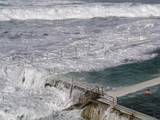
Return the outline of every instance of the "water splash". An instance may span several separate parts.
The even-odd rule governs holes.
[[[11,8],[13,7],[5,8],[1,8],[0,11],[0,20],[2,21],[16,19],[20,20],[35,19],[50,20],[69,19],[88,19],[98,17],[107,17],[111,16],[124,17],[160,17],[160,6],[159,4],[155,5],[151,5],[139,4],[133,5],[132,3],[114,4],[113,3],[103,4],[98,3],[96,4],[85,4],[73,5],[49,6],[48,8],[44,7],[31,7],[15,8],[17,7]]]

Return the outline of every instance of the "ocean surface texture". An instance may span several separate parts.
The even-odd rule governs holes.
[[[103,85],[104,88],[109,89],[117,89],[122,87],[139,83],[160,76],[160,59],[159,55],[160,43],[160,0],[0,0],[0,120],[82,120],[79,110],[63,112],[65,111],[61,111],[73,103],[68,94],[65,90],[59,90],[55,88],[44,88],[46,82],[48,77],[59,75],[64,79],[72,79],[88,84],[94,84]],[[157,100],[160,98],[160,94],[155,92]],[[158,109],[157,106],[151,104],[147,107],[152,107]],[[143,99],[137,99],[140,103]],[[127,103],[123,105],[131,106]],[[125,97],[122,101],[127,99]],[[119,120],[115,118],[114,120]]]

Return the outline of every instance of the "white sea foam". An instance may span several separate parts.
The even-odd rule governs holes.
[[[150,5],[140,4],[132,5],[131,3],[115,4],[102,4],[98,3],[100,4],[89,4],[69,5],[61,5],[45,7],[38,7],[34,6],[26,7],[11,7],[1,8],[0,11],[0,20],[2,21],[16,19],[20,20],[35,19],[49,20],[66,19],[87,19],[97,17],[107,17],[111,16],[122,17],[159,17],[160,15],[160,5]]]
[[[68,98],[68,93],[54,89],[44,89],[44,85],[48,76],[52,74],[63,73],[77,71],[86,71],[96,69],[96,70],[128,63],[152,58],[157,55],[151,51],[158,49],[160,44],[159,37],[160,37],[159,33],[160,25],[158,19],[150,19],[108,18],[104,20],[98,19],[93,19],[89,21],[84,20],[54,21],[35,21],[24,21],[0,22],[1,29],[0,30],[0,95],[0,107],[0,118],[5,120],[10,119],[17,119],[23,115],[28,120],[34,119],[39,117],[42,118],[45,116],[54,115],[57,120],[63,118],[63,116],[56,117],[55,111],[61,110],[67,106],[70,101]],[[9,10],[11,8],[3,8],[2,11]],[[110,115],[112,119],[117,115]],[[79,7],[75,7],[75,9],[79,9]],[[11,13],[13,16],[17,14]],[[45,8],[44,10],[49,9],[51,8]],[[13,8],[17,10],[19,8]],[[72,115],[68,116],[72,118]],[[71,119],[67,117],[68,120]]]

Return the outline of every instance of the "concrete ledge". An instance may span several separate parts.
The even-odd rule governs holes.
[[[127,114],[128,115],[133,115],[137,118],[141,119],[142,120],[159,120],[155,118],[148,115],[142,113],[134,110],[132,109],[130,109],[120,105],[116,105],[115,108],[123,113]]]

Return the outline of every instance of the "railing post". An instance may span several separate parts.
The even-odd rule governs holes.
[[[73,81],[73,77],[72,80],[70,91],[70,99],[72,97],[73,87],[74,89]]]
[[[104,95],[103,87],[101,87],[102,92],[101,90],[102,93],[101,93],[103,97]]]
[[[113,105],[116,106],[117,104],[117,97],[113,97]]]
[[[134,120],[135,118],[134,114],[130,115],[129,116],[129,120]]]

